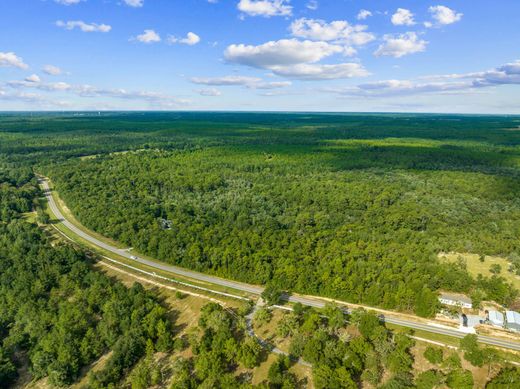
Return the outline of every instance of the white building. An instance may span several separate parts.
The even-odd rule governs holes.
[[[507,328],[517,331],[520,331],[520,313],[513,311],[506,311],[506,314]]]
[[[488,319],[491,324],[496,326],[503,327],[504,325],[504,317],[502,313],[498,311],[496,311],[492,310],[488,312]]]
[[[471,309],[472,307],[472,300],[468,297],[462,294],[448,293],[441,293],[439,297],[439,301],[443,304],[453,306],[458,306],[458,307]]]

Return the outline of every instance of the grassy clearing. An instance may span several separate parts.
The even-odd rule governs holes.
[[[498,275],[503,277],[514,285],[515,288],[520,289],[520,276],[514,274],[508,271],[510,263],[507,259],[495,256],[484,256],[484,261],[480,260],[481,256],[477,254],[465,253],[440,253],[439,257],[441,261],[452,262],[456,262],[460,260],[464,261],[466,264],[468,272],[475,278],[480,274],[487,277],[494,275],[490,270],[492,265],[499,265],[501,269]]]

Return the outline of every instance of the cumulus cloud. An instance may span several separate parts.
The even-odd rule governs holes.
[[[137,7],[142,7],[144,4],[144,0],[124,0],[124,3],[129,6],[132,7],[139,8]]]
[[[383,42],[373,54],[377,56],[391,56],[395,58],[399,58],[411,54],[425,51],[428,42],[424,40],[419,39],[418,35],[414,32],[407,32],[407,33],[396,35],[390,35],[388,34],[383,36]]]
[[[297,37],[314,40],[323,41],[336,41],[350,45],[361,46],[375,39],[375,36],[371,33],[366,32],[367,26],[363,25],[351,25],[346,21],[342,20],[334,21],[328,23],[322,20],[301,18],[296,20],[291,23],[290,28],[292,35]]]
[[[357,17],[358,20],[363,20],[367,19],[367,18],[372,16],[372,12],[368,10],[362,9],[361,9],[358,14]]]
[[[53,65],[45,65],[43,69],[43,72],[49,75],[51,75],[56,76],[61,74],[62,72],[62,70],[60,68]]]
[[[398,8],[396,12],[392,15],[391,20],[392,24],[397,25],[403,25],[410,26],[415,24],[414,17],[413,13],[409,10],[401,8]]]
[[[148,44],[153,43],[159,42],[162,40],[161,39],[160,35],[153,30],[149,29],[145,29],[147,30],[144,30],[143,34],[138,35],[134,38],[131,39],[136,40],[142,43]]]
[[[343,79],[357,77],[364,77],[369,75],[369,73],[361,64],[357,63],[324,64],[310,64],[306,63],[286,66],[276,66],[270,67],[273,73],[280,76],[307,81],[311,80],[315,81],[320,80]]]
[[[222,94],[218,89],[214,88],[210,88],[206,89],[201,89],[196,91],[202,96],[208,96],[212,97],[221,96]]]
[[[308,62],[313,63],[331,55],[343,52],[344,48],[339,45],[330,44],[326,42],[304,41],[300,41],[296,39],[284,39],[276,41],[271,41],[257,46],[240,44],[233,44],[227,47],[223,55],[227,61],[257,68],[261,68],[268,69],[273,66],[286,65],[291,65]]]
[[[431,13],[434,20],[438,25],[449,25],[461,20],[463,15],[462,13],[458,13],[455,11],[445,6],[441,5],[436,5],[438,6],[433,6],[429,7],[429,12]]]
[[[200,37],[196,34],[192,32],[188,32],[186,37],[184,38],[178,38],[174,36],[169,36],[168,38],[168,42],[173,44],[176,43],[184,44],[189,45],[195,45],[201,41]]]
[[[499,85],[514,84],[520,84],[520,60],[516,60],[515,62],[509,63],[488,71],[480,73],[476,78],[473,83],[477,87],[482,87]]]
[[[295,39],[284,39],[277,41],[271,41],[258,46],[248,45],[229,45],[224,54],[226,61],[257,68],[270,70],[273,74],[284,77],[305,80],[317,80],[347,78],[361,76],[365,76],[369,73],[358,63],[315,64],[321,60],[335,54],[346,54],[345,46],[334,44],[323,41],[312,41],[308,40],[302,41]]]
[[[0,52],[0,67],[15,67],[21,69],[27,69],[29,66],[25,64],[22,58],[18,56],[13,52]]]
[[[505,64],[494,69],[482,72],[475,72],[463,74],[458,74],[436,75],[424,77],[418,80],[385,80],[361,84],[356,86],[343,88],[333,88],[325,89],[325,91],[344,95],[371,97],[378,97],[408,95],[431,93],[445,94],[450,93],[459,93],[465,91],[474,93],[483,88],[504,85],[520,85],[520,60]],[[426,79],[436,81],[422,81]]]
[[[35,74],[33,74],[25,78],[25,81],[30,82],[37,83],[41,82],[41,80],[39,76]]]
[[[72,30],[77,28],[84,32],[95,32],[108,33],[112,28],[110,25],[93,23],[86,23],[83,21],[69,21],[65,22],[60,20],[56,22],[56,26],[63,28],[67,30]]]
[[[253,16],[271,17],[274,16],[288,16],[292,15],[292,6],[289,5],[290,1],[288,0],[240,0],[237,6],[238,10],[248,15]]]

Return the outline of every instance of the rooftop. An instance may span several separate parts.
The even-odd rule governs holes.
[[[506,318],[508,323],[513,323],[520,324],[520,313],[513,311],[506,311]]]
[[[454,293],[441,293],[439,297],[439,298],[449,300],[461,302],[469,304],[472,304],[472,300],[468,297],[466,295]]]
[[[491,321],[504,323],[504,317],[502,313],[501,312],[492,310],[488,312],[490,322]]]

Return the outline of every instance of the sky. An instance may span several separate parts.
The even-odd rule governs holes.
[[[427,112],[520,114],[520,1],[516,0],[253,0],[0,0],[0,111],[124,110],[328,111],[343,112]]]

